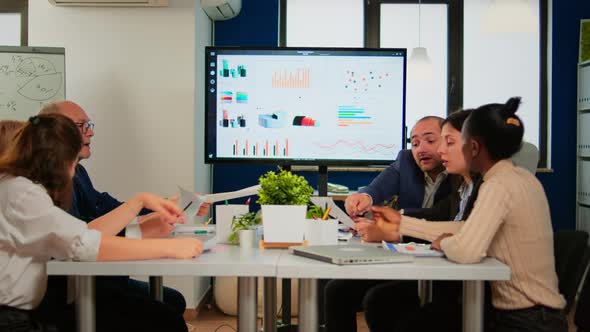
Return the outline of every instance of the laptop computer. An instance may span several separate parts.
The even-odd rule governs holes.
[[[301,256],[340,265],[370,264],[389,263],[395,263],[412,262],[415,258],[410,255],[405,255],[393,252],[377,247],[366,245],[317,245],[315,246],[293,246],[289,248],[289,252],[295,255]]]

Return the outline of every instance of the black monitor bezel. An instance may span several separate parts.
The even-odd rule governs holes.
[[[208,157],[208,147],[210,130],[208,118],[210,113],[209,106],[209,94],[208,89],[209,75],[206,74],[209,72],[210,52],[227,51],[266,51],[319,52],[323,51],[330,52],[361,52],[388,53],[392,52],[401,53],[404,59],[403,66],[403,70],[402,119],[402,130],[401,147],[403,150],[406,143],[406,129],[405,125],[406,113],[407,66],[407,48],[351,48],[329,47],[261,47],[227,46],[207,46],[205,49],[205,74],[205,92],[204,131],[205,135],[204,140],[204,160],[206,164],[242,164],[244,163],[262,165],[297,165],[332,166],[377,166],[388,165],[394,160],[395,156],[390,160],[346,160],[324,159],[277,158],[242,158]]]

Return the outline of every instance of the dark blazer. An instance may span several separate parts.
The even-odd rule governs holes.
[[[404,210],[404,214],[412,217],[424,219],[431,221],[448,221],[453,220],[459,211],[461,198],[458,191],[460,186],[462,183],[462,179],[456,178],[451,179],[451,193],[446,197],[434,204],[432,208],[409,208]],[[481,176],[477,175],[472,178],[474,186],[464,211],[462,220],[466,220],[471,212],[475,201],[477,199],[479,187],[483,181]]]
[[[414,159],[410,150],[401,150],[398,155],[395,161],[384,170],[367,186],[358,191],[369,194],[373,200],[373,204],[378,205],[385,201],[391,200],[393,196],[398,196],[397,209],[421,208],[424,197],[425,188],[424,172],[419,168]],[[449,195],[451,188],[451,180],[454,176],[448,176],[440,185],[435,195],[434,200],[435,203]]]
[[[458,191],[463,179],[457,181],[456,178],[452,180],[452,193],[445,198],[437,202],[432,208],[412,209],[406,209],[403,214],[432,221],[446,221],[453,220],[456,215],[459,211],[460,203],[460,195]],[[427,304],[427,306],[440,306],[449,308],[457,313],[461,313],[459,304],[462,303],[462,282],[452,281],[434,281],[432,287],[432,299],[434,304]],[[472,177],[474,186],[464,211],[462,220],[466,220],[471,212],[478,195],[479,188],[483,181],[482,177],[478,175]],[[422,240],[409,237],[404,237],[404,242],[428,242]],[[490,298],[486,296],[486,301]]]
[[[77,164],[73,181],[72,206],[69,213],[77,218],[82,220],[88,223],[99,217],[100,217],[118,207],[123,203],[119,201],[106,192],[100,192],[95,189],[89,176],[87,171],[82,165]],[[140,213],[140,215],[146,214],[151,212],[150,210],[144,209]],[[118,235],[124,235],[124,231]]]

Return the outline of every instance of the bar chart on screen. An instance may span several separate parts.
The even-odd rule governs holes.
[[[235,139],[231,148],[232,156],[246,156],[269,157],[289,157],[289,141],[288,137],[283,139]]]
[[[273,71],[272,80],[272,88],[310,88],[310,68],[297,68],[295,69],[281,69]]]

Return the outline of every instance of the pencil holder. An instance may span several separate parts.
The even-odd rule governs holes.
[[[305,238],[309,246],[310,245],[333,245],[338,243],[338,220],[336,219],[321,220],[307,219],[305,225]]]
[[[229,205],[218,205],[215,207],[216,211],[216,232],[219,243],[229,243],[228,238],[232,232],[231,228],[233,217],[248,213],[249,206],[244,204],[231,204]]]

